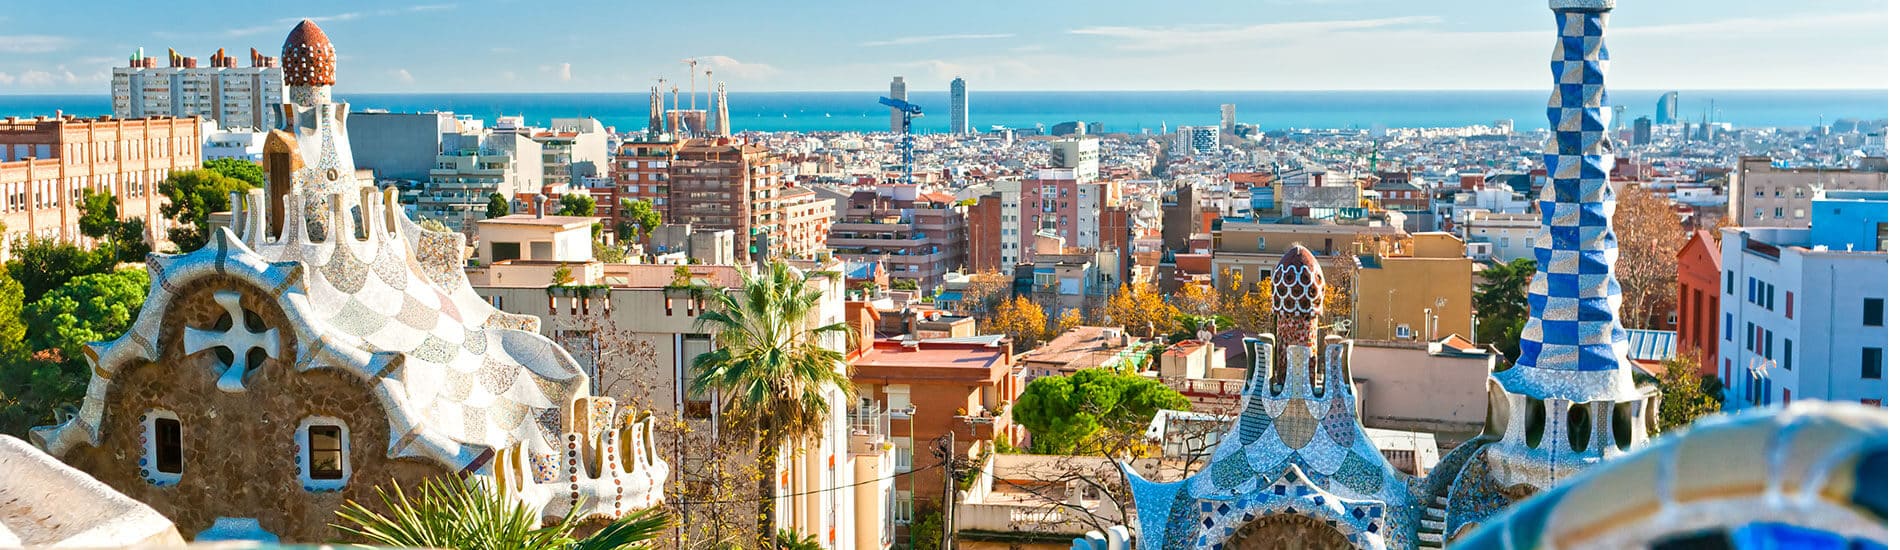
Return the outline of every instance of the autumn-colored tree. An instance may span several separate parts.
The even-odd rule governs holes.
[[[1675,255],[1683,244],[1685,235],[1676,212],[1667,199],[1638,185],[1632,185],[1622,190],[1612,222],[1616,234],[1619,257],[1615,273],[1622,286],[1621,316],[1624,323],[1631,328],[1657,328],[1653,325],[1664,313],[1675,309],[1677,280]]]
[[[1072,329],[1079,327],[1082,323],[1082,317],[1080,309],[1066,309],[1058,316],[1054,328],[1048,333],[1051,338],[1065,333]]]
[[[1024,297],[1017,297],[1011,300],[1003,301],[989,317],[984,330],[988,333],[1001,333],[1010,337],[1017,351],[1032,349],[1044,341],[1047,328],[1047,314],[1042,306]]]
[[[1221,294],[1207,284],[1195,283],[1188,283],[1180,288],[1172,297],[1172,301],[1183,314],[1202,316],[1208,316],[1221,314]]]
[[[1273,296],[1271,281],[1264,279],[1255,284],[1251,292],[1247,292],[1238,300],[1239,306],[1230,317],[1238,328],[1251,333],[1272,332],[1274,321],[1272,306]]]
[[[963,293],[964,312],[971,315],[980,316],[993,312],[1009,298],[1008,294],[1012,282],[1009,277],[998,272],[972,274],[969,278],[967,286]]]
[[[1174,326],[1174,318],[1180,312],[1160,296],[1152,286],[1144,284],[1124,285],[1115,295],[1110,297],[1101,311],[1103,319],[1110,325],[1123,327],[1131,334],[1143,337],[1151,337],[1171,331]]]
[[[1342,320],[1352,320],[1356,312],[1353,297],[1353,288],[1356,284],[1357,266],[1356,260],[1351,256],[1341,255],[1331,259],[1336,269],[1330,270],[1323,296],[1323,304],[1325,317],[1321,319],[1322,325],[1333,325]]]

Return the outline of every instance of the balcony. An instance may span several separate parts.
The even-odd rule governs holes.
[[[960,415],[953,417],[953,426],[970,428],[968,432],[959,431],[959,436],[966,435],[983,440],[992,440],[1000,433],[1006,433],[1013,425],[1011,406],[1005,405],[997,408],[995,412],[983,410],[976,411],[972,414]]]
[[[844,232],[833,232],[826,239],[829,246],[843,248],[875,248],[887,250],[896,249],[904,249],[926,245],[926,240],[922,235],[900,236],[888,234],[867,234]]]

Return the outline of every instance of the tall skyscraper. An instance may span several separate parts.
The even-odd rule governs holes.
[[[1237,122],[1236,117],[1236,104],[1220,104],[1220,131],[1225,134],[1228,133],[1233,133]]]
[[[1675,91],[1669,91],[1661,95],[1658,99],[1654,123],[1660,125],[1671,125],[1679,123],[1678,114],[1678,107],[1679,93]]]
[[[891,82],[889,97],[896,100],[907,101],[907,97],[906,86],[902,76],[895,76]],[[892,107],[891,116],[890,131],[894,133],[900,133],[904,131],[902,112]]]
[[[228,55],[221,49],[214,53],[208,66],[199,66],[197,58],[184,56],[170,50],[166,67],[158,67],[155,58],[145,57],[141,48],[125,66],[115,67],[112,72],[113,114],[115,118],[132,119],[154,116],[188,117],[197,116],[215,122],[218,127],[262,131],[278,127],[278,107],[284,100],[283,69],[278,66],[276,58],[265,56],[252,49],[249,67],[239,67],[236,58]]]
[[[1636,118],[1633,127],[1632,145],[1647,145],[1651,142],[1653,129],[1651,119],[1646,116]]]
[[[950,133],[959,135],[970,133],[967,87],[965,80],[960,76],[951,81],[950,88]]]

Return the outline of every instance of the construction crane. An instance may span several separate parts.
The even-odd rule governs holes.
[[[886,97],[879,97],[880,104],[891,107],[901,113],[902,131],[899,145],[904,166],[903,183],[908,184],[913,183],[914,142],[911,133],[912,118],[923,116],[921,107],[903,100]]]

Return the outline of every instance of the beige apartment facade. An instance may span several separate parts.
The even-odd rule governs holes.
[[[78,198],[87,190],[112,194],[120,200],[119,209],[123,218],[142,217],[147,221],[147,241],[162,241],[167,223],[157,210],[163,200],[157,187],[172,171],[198,169],[201,165],[202,130],[199,118],[169,118],[117,119],[107,116],[91,119],[62,116],[27,119],[7,117],[0,125],[0,221],[5,224],[7,240],[28,236],[74,241],[81,239],[78,227]]]

